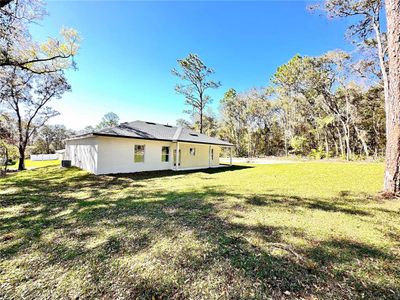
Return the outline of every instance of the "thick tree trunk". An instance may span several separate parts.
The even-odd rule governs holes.
[[[25,170],[25,147],[22,146],[24,145],[20,145],[19,148],[19,157],[18,170],[20,171]]]
[[[385,98],[386,120],[386,133],[387,137],[386,144],[386,162],[384,180],[384,191],[388,193],[398,193],[400,186],[400,176],[399,172],[400,160],[400,0],[386,0],[385,3],[387,19],[387,32],[388,48],[389,70],[389,90],[388,97]]]

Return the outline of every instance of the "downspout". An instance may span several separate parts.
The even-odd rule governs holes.
[[[175,169],[177,172],[179,165],[179,141],[178,141],[182,131],[182,127],[178,127],[173,137],[173,142],[176,142],[176,156],[175,154],[176,160],[175,165]]]
[[[209,145],[208,158],[208,162],[209,166],[207,167],[211,168],[211,145]]]

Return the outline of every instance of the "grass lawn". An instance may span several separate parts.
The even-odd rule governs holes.
[[[42,167],[47,166],[58,165],[58,166],[62,163],[58,160],[54,160],[40,161],[32,161],[28,159],[29,160],[25,160],[25,167],[28,169]],[[18,159],[14,165],[10,165],[8,168],[12,170],[14,169],[14,170],[18,168]]]
[[[55,165],[13,174],[0,181],[0,299],[97,298],[113,299],[152,298],[232,299],[245,298],[290,298],[355,299],[359,298],[400,299],[400,201],[383,201],[374,197],[382,186],[383,165],[375,163],[328,163],[312,162],[275,165],[246,165],[200,172],[183,173],[165,172],[131,175],[95,176],[74,168],[61,169]]]

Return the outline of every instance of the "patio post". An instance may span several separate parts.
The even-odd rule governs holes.
[[[230,166],[232,166],[232,147],[230,147]]]
[[[180,162],[179,153],[179,142],[177,142],[176,153],[176,171],[178,170],[179,166],[179,160]]]

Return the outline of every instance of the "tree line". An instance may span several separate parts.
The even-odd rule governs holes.
[[[204,89],[192,88],[191,84],[185,86],[185,93],[180,87],[176,90],[186,97],[186,103],[193,109],[185,111],[191,115],[190,122],[180,118],[177,123],[182,126],[193,128],[210,135],[222,138],[234,144],[237,156],[299,155],[319,159],[324,158],[339,157],[347,160],[385,157],[385,122],[384,91],[379,74],[375,72],[374,62],[354,57],[344,51],[334,50],[317,57],[311,57],[296,55],[287,63],[279,67],[271,79],[269,85],[263,88],[254,88],[240,93],[232,88],[225,92],[224,97],[220,101],[220,115],[218,119],[210,109],[205,110],[211,98],[204,96]],[[214,73],[201,61],[198,55],[191,54],[184,59],[178,61],[185,73],[185,81],[200,81],[192,85],[216,88],[221,84],[209,84],[208,76]],[[204,75],[200,76],[202,70]]]
[[[216,122],[211,115],[205,115],[207,105],[211,100],[204,92],[210,88],[218,88],[220,84],[208,79],[215,72],[203,63],[197,55],[191,54],[184,59],[177,60],[182,72],[172,71],[186,83],[177,86],[176,91],[185,97],[186,102],[190,107],[191,122],[179,119],[179,123],[196,128],[201,132],[207,131],[207,122],[209,131],[235,144],[237,155],[242,156],[290,154],[306,155],[317,158],[330,157],[340,157],[349,159],[385,156],[385,168],[384,191],[389,195],[397,194],[400,190],[400,6],[400,0],[326,0],[310,9],[321,10],[330,18],[347,18],[352,21],[347,33],[355,47],[351,54],[338,49],[316,57],[296,55],[287,63],[279,67],[267,87],[238,93],[235,89],[229,89],[220,103],[221,119]]]
[[[333,51],[318,57],[303,57],[297,54],[287,63],[279,67],[271,79],[271,84],[265,88],[253,89],[243,92],[238,92],[234,89],[228,89],[220,103],[220,119],[214,132],[220,137],[228,140],[236,145],[236,155],[243,156],[294,155],[306,156],[319,159],[323,158],[338,157],[349,160],[373,157],[378,158],[384,156],[385,146],[385,126],[384,93],[382,86],[378,83],[366,84],[362,77],[354,75],[356,66],[349,54],[342,51]]]

